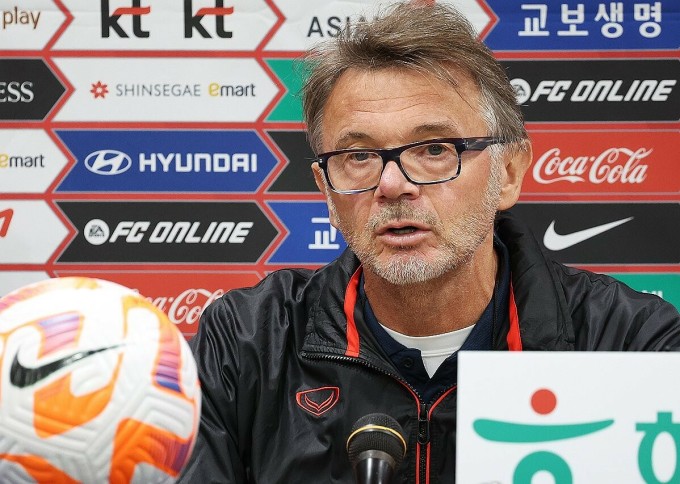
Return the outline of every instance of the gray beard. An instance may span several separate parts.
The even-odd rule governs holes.
[[[479,210],[468,215],[446,228],[434,214],[414,208],[402,199],[387,206],[380,212],[371,217],[361,231],[352,231],[347,223],[336,216],[338,227],[348,245],[361,261],[365,268],[393,285],[410,285],[434,280],[469,263],[472,259],[476,251],[493,228],[493,223],[500,197],[501,183],[500,165],[494,164]],[[377,253],[373,251],[371,240],[376,228],[388,222],[405,218],[422,222],[433,229],[434,234],[443,238],[442,256],[433,261],[427,261],[415,255],[397,254],[384,261],[380,261]],[[337,213],[331,199],[327,197],[330,213]]]
[[[471,237],[458,238],[454,241],[446,237],[445,244],[441,249],[443,256],[431,261],[427,261],[415,255],[398,254],[385,261],[380,261],[376,253],[365,249],[354,241],[348,243],[367,269],[394,285],[407,285],[421,283],[436,279],[468,263],[472,258],[475,252],[486,236],[491,227],[490,223],[482,223],[478,220],[472,221],[468,220],[452,228],[455,233],[471,234]],[[437,228],[434,233],[440,234],[440,224],[430,225]],[[416,218],[417,221],[423,218]],[[484,230],[480,229],[485,226]]]
[[[366,268],[393,285],[408,285],[426,282],[437,278],[449,271],[460,265],[461,261],[437,261],[437,263],[433,264],[413,256],[406,258],[392,259],[384,264],[379,264],[375,259],[369,256],[364,264]]]

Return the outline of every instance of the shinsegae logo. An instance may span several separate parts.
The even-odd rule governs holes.
[[[659,484],[671,482],[680,482],[680,423],[673,422],[671,412],[657,412],[657,422],[636,422],[636,431],[644,433],[638,451],[637,458],[639,471],[646,484]],[[514,444],[546,443],[586,436],[606,429],[614,424],[614,419],[566,424],[537,424],[519,423],[488,419],[476,419],[473,424],[474,431],[481,437],[489,441]],[[552,451],[540,450],[531,453],[520,460],[513,471],[512,484],[531,484],[533,477],[542,472],[550,474],[556,484],[572,484],[574,480],[571,467],[563,457]],[[661,434],[667,434],[674,440],[676,453],[675,468],[670,480],[660,480],[654,468],[653,451],[656,440]],[[535,391],[531,398],[531,407],[538,415],[547,415],[553,412],[557,405],[557,397],[551,390],[543,388]]]

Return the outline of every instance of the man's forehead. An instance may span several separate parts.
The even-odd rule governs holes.
[[[370,111],[375,108],[382,111],[388,105],[396,111],[418,103],[431,103],[462,102],[476,110],[478,106],[481,93],[478,85],[466,71],[449,67],[439,73],[425,72],[411,68],[388,67],[377,69],[365,69],[349,68],[336,81],[325,103],[324,111],[341,106],[348,112]]]
[[[373,81],[373,77],[387,75],[396,82],[407,79],[412,81],[439,85],[440,87],[454,90],[461,87],[478,89],[478,85],[475,81],[470,71],[453,63],[437,64],[431,68],[416,66],[391,66],[375,68],[351,67],[345,70],[339,75],[331,92],[335,87],[348,81],[355,86]]]
[[[439,122],[435,121],[430,121],[403,129],[401,134],[404,139],[417,139],[447,137],[459,137],[461,134],[461,128],[459,124],[452,120],[443,120]],[[334,140],[337,145],[342,146],[347,145],[353,142],[370,142],[375,141],[371,133],[355,129],[350,129],[339,134],[338,138]]]
[[[372,142],[375,136],[380,137],[381,126],[387,128],[393,134],[407,142],[430,138],[463,136],[463,124],[474,123],[475,113],[479,111],[479,90],[469,77],[459,71],[451,72],[456,85],[450,80],[444,80],[432,73],[400,68],[390,68],[371,70],[354,68],[346,71],[338,80],[326,103],[322,125],[324,148],[328,150],[343,148],[355,142]],[[385,118],[393,121],[385,124]],[[332,127],[332,136],[327,129]]]

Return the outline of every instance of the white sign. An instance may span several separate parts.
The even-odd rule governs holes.
[[[39,50],[45,46],[66,19],[65,15],[52,0],[0,0],[0,44],[3,50]]]
[[[277,2],[277,6],[281,11],[285,19],[284,23],[275,32],[271,40],[267,43],[266,50],[271,51],[304,51],[321,41],[325,41],[337,36],[349,24],[359,21],[361,17],[372,18],[378,12],[383,11],[395,2],[370,0],[347,0],[340,2],[327,2],[316,0],[289,0]],[[474,1],[447,0],[441,3],[449,3],[458,7],[473,25],[477,32],[481,32],[491,22],[488,14]]]
[[[50,277],[46,272],[40,271],[0,271],[0,298],[3,297],[9,293],[26,285],[38,282],[49,278]]]
[[[657,483],[680,482],[680,353],[570,352],[460,352],[459,357],[457,446],[457,482],[461,484],[618,483]]]
[[[236,0],[225,2],[213,0],[158,1],[144,0],[136,8],[131,0],[63,0],[66,6],[73,16],[73,20],[55,45],[55,50],[102,50],[141,51],[148,50],[207,51],[226,51],[255,50],[276,23],[277,17],[264,0]]]
[[[0,264],[6,263],[31,264],[45,264],[70,233],[45,201],[6,200],[0,200]]]
[[[173,122],[255,122],[278,92],[278,88],[255,59],[218,58],[131,58],[54,58],[55,62],[73,87],[74,91],[55,119],[61,121],[150,121]]]
[[[0,193],[44,193],[68,162],[68,161],[44,130],[26,129],[11,130],[7,129],[0,132]]]

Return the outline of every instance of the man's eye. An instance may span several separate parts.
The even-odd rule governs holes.
[[[349,158],[353,161],[366,161],[371,157],[371,153],[365,152],[359,152],[355,153],[352,153]]]
[[[440,144],[430,144],[432,145],[427,145],[427,154],[436,156],[437,155],[441,155],[444,151],[445,153],[445,148]]]

